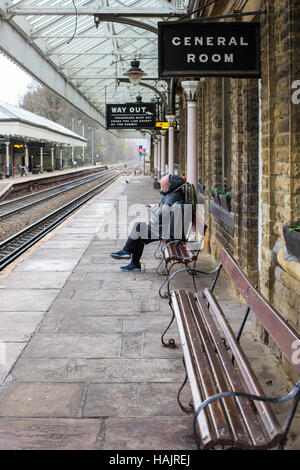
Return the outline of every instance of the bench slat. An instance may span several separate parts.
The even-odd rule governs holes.
[[[224,345],[221,337],[216,330],[213,337],[211,330],[206,327],[208,326],[205,317],[210,315],[205,305],[200,305],[196,301],[192,293],[186,293],[190,303],[192,313],[194,317],[195,327],[195,334],[197,334],[197,329],[207,356],[211,370],[212,375],[216,381],[218,388],[218,392],[226,392],[230,389],[222,369],[215,349],[219,347],[227,357],[230,363],[230,360]],[[240,448],[249,448],[252,444],[240,414],[236,406],[235,398],[229,397],[222,400],[226,413],[226,418],[229,422],[234,442]],[[260,437],[263,437],[264,444],[266,444],[263,434],[260,431]]]
[[[223,248],[220,255],[220,261],[227,272],[235,284],[240,293],[243,297],[260,322],[280,348],[300,376],[300,364],[295,363],[292,359],[293,353],[295,351],[292,346],[296,341],[300,341],[300,336],[294,328],[273,308],[267,302],[254,288],[250,283],[239,267],[225,249]]]
[[[199,405],[207,398],[212,395],[218,393],[210,369],[208,359],[206,354],[202,349],[202,344],[193,317],[192,307],[185,293],[179,291],[177,294],[178,301],[185,331],[185,335],[192,354],[194,365],[195,363],[196,373],[199,378],[202,394],[201,392],[202,399]],[[219,444],[228,445],[233,445],[233,438],[221,405],[221,401],[217,401],[209,406],[210,417],[216,439]],[[206,344],[209,348],[209,339],[206,338],[208,345]],[[195,403],[195,409],[197,406]]]
[[[196,298],[199,305],[199,310],[203,312],[203,318],[210,334],[213,340],[222,365],[223,370],[229,383],[231,390],[236,391],[245,391],[244,388],[223,342],[219,332],[208,308],[203,296],[200,294],[196,294]],[[257,448],[267,448],[267,442],[260,423],[248,399],[244,398],[236,397],[236,403],[237,403],[246,427],[251,439],[251,445]],[[216,378],[221,374],[217,371]],[[221,390],[223,391],[229,391],[228,390]]]
[[[257,380],[248,360],[241,347],[236,341],[235,336],[220,307],[214,295],[210,291],[209,289],[204,289],[204,294],[208,301],[226,337],[228,343],[235,358],[237,364],[244,379],[250,393],[257,395],[264,396],[264,393],[258,381]],[[264,402],[255,401],[255,406],[258,412],[268,434],[271,442],[279,442],[283,435],[282,430],[269,404]]]
[[[184,263],[188,263],[193,261],[197,258],[196,254],[194,254],[192,250],[188,249],[183,245],[181,244],[171,243],[171,244],[163,246],[164,255],[165,259],[167,262],[171,261],[180,260]]]
[[[193,396],[194,405],[196,409],[200,406],[203,401],[198,383],[198,378],[196,373],[194,367],[189,351],[188,344],[185,331],[182,320],[180,306],[175,292],[173,292],[171,296],[172,298],[173,307],[176,318],[184,356],[185,360],[185,366],[186,370]],[[198,425],[201,430],[201,436],[203,447],[208,449],[214,447],[216,443],[216,438],[211,429],[208,418],[208,410],[203,410],[205,411],[198,416]]]

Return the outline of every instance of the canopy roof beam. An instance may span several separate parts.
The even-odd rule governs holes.
[[[177,17],[182,16],[184,10],[179,10],[163,7],[158,9],[152,8],[148,9],[144,8],[122,7],[115,8],[111,7],[77,7],[77,16],[92,16],[95,14],[99,15],[104,19],[113,16],[117,17],[140,18],[150,18]],[[61,8],[44,6],[41,8],[27,7],[29,6],[19,8],[12,6],[7,9],[8,14],[22,16],[74,16],[75,13],[74,8]]]

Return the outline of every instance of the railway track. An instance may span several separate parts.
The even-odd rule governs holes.
[[[114,172],[119,169],[111,169],[109,170],[104,170],[100,171],[95,174],[83,177],[78,180],[71,182],[63,183],[54,187],[39,191],[33,194],[28,195],[0,203],[0,224],[2,219],[15,214],[20,211],[25,210],[50,199],[55,196],[57,196],[81,186],[94,181],[104,176],[106,176]]]
[[[112,176],[95,187],[87,191],[70,202],[64,205],[22,230],[0,243],[0,271],[2,270],[32,246],[39,240],[56,227],[88,201],[95,196],[99,194],[118,177],[123,173],[129,174],[133,170],[125,171],[120,169],[117,174]]]

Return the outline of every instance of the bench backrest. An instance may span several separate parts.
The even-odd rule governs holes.
[[[250,283],[238,265],[228,252],[223,247],[220,257],[220,262],[235,284],[238,290],[250,308],[255,314],[257,318],[293,366],[300,376],[300,356],[299,352],[300,342],[300,336],[296,330],[288,323],[276,309],[272,308],[268,302],[263,297]]]

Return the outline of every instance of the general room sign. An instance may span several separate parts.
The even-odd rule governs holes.
[[[246,78],[257,78],[261,77],[260,23],[254,22],[222,22],[206,23],[196,20],[187,20],[189,21],[158,22],[158,42],[159,76],[164,78],[175,77],[197,77],[214,76]]]
[[[123,104],[106,104],[106,129],[132,129],[151,128],[155,128],[156,116],[156,107],[155,103],[127,103]]]

